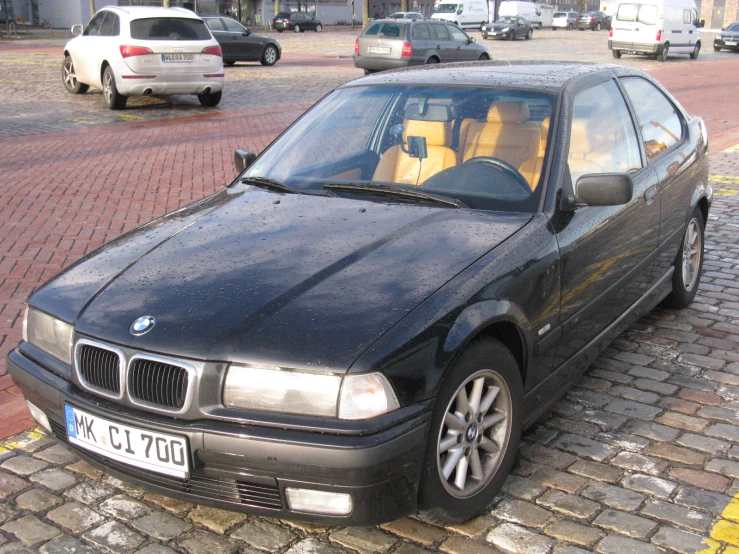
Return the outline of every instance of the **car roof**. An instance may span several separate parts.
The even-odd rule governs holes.
[[[378,84],[417,85],[458,85],[503,87],[541,90],[556,93],[560,91],[567,82],[579,76],[607,69],[618,68],[623,71],[623,66],[608,64],[568,62],[519,62],[485,61],[418,66],[382,72],[357,79],[341,87]]]
[[[118,12],[122,12],[132,19],[145,18],[181,18],[200,19],[200,17],[191,11],[184,8],[174,7],[170,8],[158,7],[132,6],[107,6],[102,9]]]

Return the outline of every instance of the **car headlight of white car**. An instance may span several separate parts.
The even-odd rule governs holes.
[[[228,370],[224,385],[223,402],[226,407],[232,408],[338,418],[351,420],[366,419],[386,413],[399,408],[399,402],[390,384],[382,374],[374,373],[342,376],[335,374],[302,372],[273,367],[257,367],[233,363]]]
[[[23,330],[23,339],[36,347],[65,363],[71,364],[72,358],[73,326],[47,314],[27,306],[24,317]]]

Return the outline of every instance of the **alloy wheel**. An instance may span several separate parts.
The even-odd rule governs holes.
[[[685,234],[683,243],[682,272],[683,285],[688,293],[692,290],[696,283],[701,266],[702,246],[702,238],[700,230],[700,223],[696,218],[692,218],[688,224]]]
[[[64,63],[63,69],[64,73],[64,82],[68,89],[74,89],[77,85],[77,81],[76,74],[74,68],[72,60]]]
[[[108,71],[104,74],[103,91],[105,102],[109,105],[111,105],[113,101],[113,76],[112,72]]]
[[[272,47],[268,47],[265,51],[264,55],[265,59],[268,65],[272,65],[276,62],[277,54],[276,50]]]
[[[483,489],[491,480],[501,463],[511,437],[511,393],[503,377],[494,370],[483,369],[470,376],[458,389],[447,407],[437,442],[437,467],[442,485],[449,494],[460,499],[472,497]]]

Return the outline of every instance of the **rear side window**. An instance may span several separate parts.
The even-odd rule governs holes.
[[[436,24],[437,25],[430,25],[432,36],[439,40],[450,40],[449,34],[445,26]]]
[[[620,79],[623,85],[632,101],[644,142],[647,157],[651,160],[681,140],[682,136],[682,126],[681,119],[673,105],[661,91],[651,83],[638,77]]]
[[[430,32],[426,24],[419,24],[414,26],[413,26],[411,30],[412,34],[412,38],[418,40],[430,40],[431,38]]]
[[[179,18],[148,18],[132,20],[130,24],[131,37],[135,39],[147,40],[200,41],[209,40],[212,38],[208,29],[202,20]]]
[[[405,37],[405,31],[406,25],[393,22],[378,22],[369,26],[364,33],[365,36],[377,36],[389,38],[398,38]]]

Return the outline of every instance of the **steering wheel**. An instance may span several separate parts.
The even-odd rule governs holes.
[[[524,176],[514,167],[510,164],[498,158],[487,156],[477,156],[467,160],[463,163],[481,163],[489,165],[509,174],[519,186],[520,186],[528,193],[532,192],[530,185]]]

